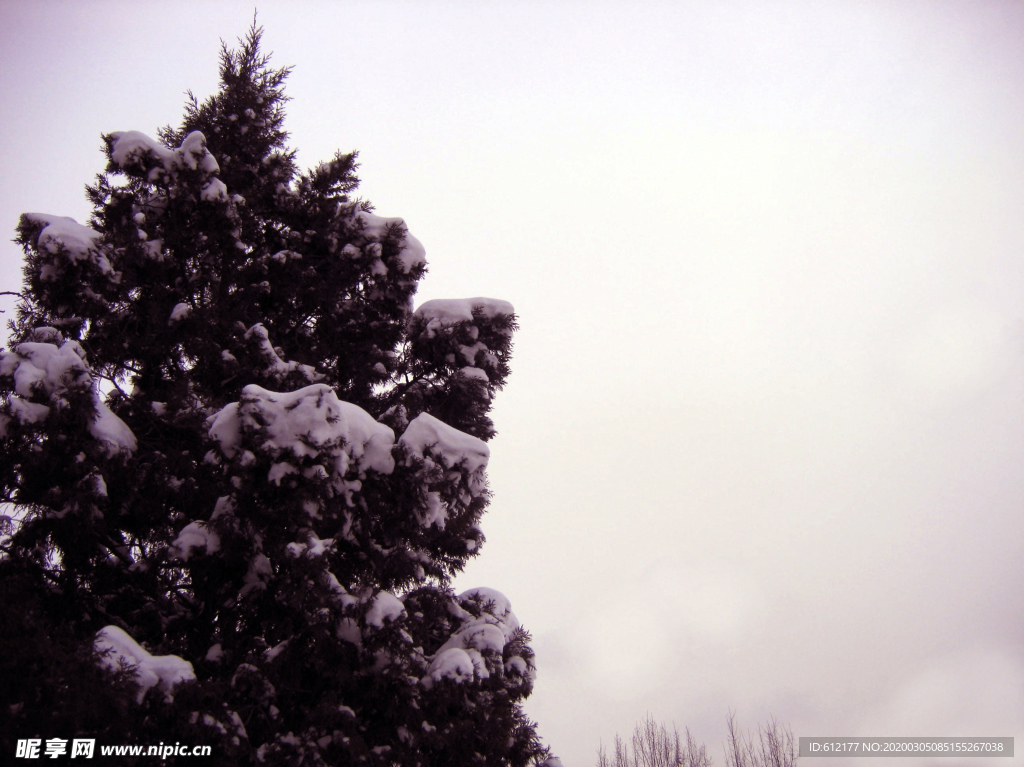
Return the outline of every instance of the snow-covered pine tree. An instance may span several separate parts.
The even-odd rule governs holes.
[[[216,764],[341,765],[555,764],[520,707],[534,679],[533,652],[505,597],[487,588],[454,595],[449,582],[484,541],[478,524],[489,498],[484,472],[494,428],[486,413],[506,378],[515,316],[509,303],[485,298],[428,302],[412,311],[412,297],[425,270],[424,250],[399,219],[379,218],[356,196],[356,154],[343,154],[300,174],[283,129],[286,69],[270,68],[255,25],[236,49],[222,48],[220,90],[203,103],[191,96],[181,127],[160,130],[157,140],[133,130],[104,136],[108,166],[87,193],[95,209],[87,225],[54,215],[24,214],[17,233],[26,255],[23,294],[8,349],[0,355],[1,500],[16,512],[0,549],[0,693],[4,750],[16,739],[93,737],[100,743],[211,745]]]

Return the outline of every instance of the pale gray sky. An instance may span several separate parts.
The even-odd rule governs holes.
[[[363,192],[384,216],[402,216],[427,249],[430,268],[419,299],[489,295],[513,302],[521,319],[510,383],[497,401],[490,473],[495,502],[483,525],[490,541],[458,585],[497,587],[534,635],[540,676],[528,710],[567,767],[593,764],[596,748],[647,714],[689,726],[718,752],[729,707],[745,725],[774,714],[801,735],[1013,735],[1024,749],[1024,395],[1024,4],[1017,2],[353,2],[260,2],[259,17],[277,65],[293,64],[288,127],[303,166],[353,148],[361,151]],[[0,221],[11,235],[23,210],[88,217],[82,188],[102,167],[100,133],[178,123],[186,88],[204,97],[216,86],[218,41],[245,33],[253,2],[156,3],[0,1],[0,180]],[[20,252],[0,245],[0,291],[20,285]]]

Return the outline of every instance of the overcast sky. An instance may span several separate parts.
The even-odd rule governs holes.
[[[361,151],[363,192],[384,216],[402,216],[427,249],[430,269],[418,299],[483,295],[511,300],[521,320],[510,383],[497,400],[490,472],[494,501],[483,525],[489,542],[457,584],[502,590],[534,638],[540,677],[527,709],[567,767],[593,765],[596,748],[647,714],[691,728],[718,759],[728,709],[746,726],[773,715],[804,736],[1014,736],[1024,742],[1024,3],[984,2],[263,2],[258,14],[276,64],[292,66],[288,128],[304,167],[353,148]],[[23,210],[88,218],[82,187],[103,167],[100,133],[179,123],[186,88],[203,98],[216,88],[219,39],[235,40],[251,23],[253,2],[0,2],[0,223],[11,235]],[[5,236],[0,247],[0,291],[19,288],[21,253]]]

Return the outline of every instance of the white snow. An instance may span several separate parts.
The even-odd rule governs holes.
[[[490,652],[501,656],[506,645],[520,625],[511,608],[509,600],[498,591],[486,588],[476,588],[460,594],[457,600],[462,603],[477,602],[483,609],[479,617],[475,617],[456,603],[450,604],[450,613],[464,622],[435,653],[421,682],[427,688],[444,677],[460,682],[476,677],[487,678],[489,674],[483,653]],[[521,676],[527,675],[519,670],[520,666],[528,671],[529,667],[525,660],[520,659],[522,663],[513,666]]]
[[[509,317],[515,313],[512,304],[504,300],[482,297],[463,299],[436,299],[425,302],[413,314],[424,319],[429,327],[430,321],[436,321],[444,326],[465,321],[472,321],[474,309],[484,317],[493,318],[500,315]]]
[[[156,239],[151,241],[146,242],[143,248],[147,256],[157,261],[164,261],[165,255],[163,252],[163,239]]]
[[[108,259],[99,250],[98,242],[101,237],[100,233],[79,223],[72,218],[39,213],[25,213],[23,218],[42,227],[36,243],[38,250],[53,254],[59,253],[62,248],[69,261],[73,263],[83,260],[92,260],[103,274],[110,274],[112,269]],[[40,277],[45,280],[55,279],[56,275],[52,266],[44,265]]]
[[[253,590],[261,589],[265,589],[267,584],[273,577],[273,570],[272,565],[269,559],[266,555],[259,553],[254,556],[250,563],[249,569],[243,579],[243,586],[239,594],[244,597]]]
[[[234,457],[240,448],[243,428],[262,431],[265,436],[264,449],[283,459],[289,454],[295,458],[314,457],[325,454],[332,459],[332,468],[337,476],[342,477],[352,468],[362,476],[368,469],[388,475],[395,469],[391,452],[395,437],[391,429],[375,421],[370,414],[355,405],[339,400],[331,388],[323,384],[315,384],[287,393],[271,392],[253,384],[243,388],[241,401],[227,406],[212,417],[209,433],[220,445],[222,452],[229,458]]]
[[[178,303],[173,308],[169,318],[169,324],[181,321],[189,315],[191,311],[191,307],[185,303]]]
[[[200,193],[200,198],[204,201],[221,201],[229,199],[226,185],[218,178],[213,178],[204,186]]]
[[[49,396],[60,390],[85,387],[91,383],[91,375],[84,361],[85,352],[77,341],[66,341],[59,347],[50,343],[27,342],[19,344],[10,352],[0,352],[0,376],[13,377],[15,393],[23,397],[30,397],[37,388]]]
[[[171,150],[142,132],[136,131],[112,132],[111,160],[118,167],[125,169],[149,159],[172,176],[184,168],[201,171],[208,176],[219,172],[220,168],[215,158],[206,150],[205,137],[200,131],[194,131],[185,137],[180,147]],[[150,180],[155,180],[162,174],[153,172],[155,168],[149,174]]]
[[[264,658],[268,661],[272,661],[282,652],[286,649],[290,641],[291,640],[286,639],[264,652]]]
[[[390,622],[396,620],[406,613],[403,603],[392,594],[386,591],[381,591],[375,595],[366,614],[366,624],[379,628],[383,628],[385,621]]]
[[[89,430],[93,437],[102,442],[106,451],[110,456],[121,450],[134,452],[137,447],[137,441],[133,433],[128,426],[107,407],[105,403],[96,400],[94,404],[96,408],[96,417],[89,425]]]
[[[479,380],[485,383],[489,383],[489,379],[485,371],[479,368],[471,366],[465,366],[459,371],[461,376],[465,378]]]
[[[323,555],[334,547],[336,541],[332,538],[326,539],[320,539],[314,532],[310,531],[306,543],[302,543],[294,542],[287,545],[286,550],[289,555],[295,557],[305,556],[310,557],[318,557]],[[334,579],[334,583],[338,583],[335,577],[331,575]],[[344,592],[339,583],[338,588]]]
[[[505,669],[507,673],[514,674],[525,677],[529,675],[529,669],[525,660],[519,656],[514,656],[505,663]]]
[[[520,625],[518,620],[512,610],[508,599],[498,591],[488,588],[475,588],[459,594],[459,601],[464,603],[470,601],[477,602],[485,607],[479,618],[472,618],[453,634],[451,639],[442,647],[457,646],[466,646],[481,650],[492,649],[500,652]]]
[[[410,459],[414,456],[421,459],[429,466],[438,460],[447,470],[461,465],[470,475],[469,485],[471,492],[477,495],[486,489],[486,483],[482,471],[486,467],[489,456],[489,449],[485,442],[450,426],[427,413],[423,413],[412,420],[398,442],[407,449]]]
[[[439,493],[435,491],[426,492],[426,508],[418,513],[420,524],[425,528],[435,525],[441,530],[445,529],[448,511]]]
[[[169,149],[140,131],[126,131],[112,134],[113,140],[111,158],[114,163],[122,168],[133,159],[149,155],[166,167],[173,163],[175,154],[173,150]]]
[[[471,366],[475,363],[478,352],[488,353],[490,351],[486,345],[479,341],[471,346],[463,345],[459,345],[459,350],[463,360]],[[466,368],[461,369],[465,370]]]
[[[286,475],[298,473],[297,467],[287,462],[278,462],[273,464],[268,472],[268,480],[274,484],[280,486],[281,481]]]
[[[399,259],[403,273],[408,273],[415,267],[426,264],[425,249],[420,241],[407,231],[403,242],[403,246],[399,254]],[[363,222],[363,232],[368,238],[380,240],[389,226],[405,225],[404,220],[398,217],[386,218],[364,211],[359,211],[355,216]]]
[[[218,535],[207,527],[206,523],[198,522],[191,522],[181,530],[169,549],[170,556],[187,561],[190,557],[193,549],[204,549],[207,554],[213,554],[220,550],[220,540]]]
[[[169,700],[173,699],[172,691],[175,685],[196,679],[192,664],[175,655],[153,656],[136,642],[130,635],[118,627],[110,625],[102,629],[97,633],[94,643],[95,649],[99,652],[111,651],[102,657],[100,663],[116,671],[122,662],[135,667],[136,680],[141,687],[136,701],[141,703],[147,691],[154,686],[159,686]]]
[[[207,151],[205,135],[198,131],[192,131],[183,141],[179,149],[175,150],[175,154],[179,156],[183,164],[192,169],[200,169],[208,174],[218,173],[220,169],[216,159]]]
[[[506,627],[506,634],[510,635],[520,625],[511,609],[510,600],[502,593],[493,588],[477,587],[461,593],[458,597],[461,602],[474,601],[486,605],[491,605],[485,610],[485,615],[492,615],[502,626]]]
[[[259,350],[266,362],[264,372],[279,379],[294,371],[299,371],[307,381],[313,383],[323,379],[324,375],[319,373],[311,366],[281,359],[270,340],[268,331],[262,323],[257,323],[247,330],[244,337],[248,340],[256,339]]]
[[[421,682],[429,689],[433,682],[439,681],[443,678],[449,678],[457,682],[465,682],[473,679],[476,666],[468,653],[464,650],[457,648],[449,648],[436,654],[428,669],[428,673]]]
[[[350,618],[344,618],[340,620],[336,630],[336,635],[341,639],[359,647],[362,647],[362,634],[359,628],[358,623]]]
[[[59,347],[54,343],[28,342],[19,344],[10,352],[0,352],[0,377],[11,377],[13,381],[15,394],[27,398],[40,394],[47,395],[52,405],[63,406],[67,404],[66,395],[69,389],[92,389],[93,379],[85,360],[85,352],[77,341],[66,341]],[[135,437],[127,425],[101,401],[96,391],[91,390],[95,416],[88,427],[93,437],[101,441],[109,454],[122,450],[134,451],[137,445]],[[49,414],[50,406],[12,397],[10,404],[11,414],[23,424],[44,421]]]
[[[15,398],[10,401],[10,410],[12,415],[19,423],[26,424],[36,423],[45,421],[50,412],[50,408],[44,405]]]

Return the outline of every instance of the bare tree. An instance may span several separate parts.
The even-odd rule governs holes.
[[[682,732],[673,724],[671,730],[663,723],[658,723],[650,715],[636,725],[629,743],[616,733],[614,741],[614,752],[610,755],[602,743],[598,751],[597,767],[712,767],[713,761],[704,744],[697,744],[688,728]],[[756,737],[749,733],[741,733],[736,725],[734,712],[730,712],[727,719],[728,737],[725,747],[726,767],[794,767],[796,760],[795,740],[790,729],[773,718],[758,728]]]
[[[773,718],[763,725],[759,725],[756,740],[750,732],[742,733],[737,731],[734,712],[730,711],[727,722],[728,740],[725,746],[727,767],[793,767],[797,759],[793,734],[790,729]]]
[[[711,767],[712,763],[704,744],[698,745],[687,728],[681,733],[674,724],[670,732],[664,723],[658,723],[649,715],[635,726],[630,743],[626,743],[617,733],[614,743],[614,754],[610,758],[603,745],[599,748],[597,767]]]

